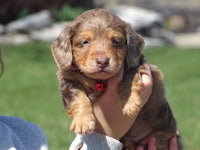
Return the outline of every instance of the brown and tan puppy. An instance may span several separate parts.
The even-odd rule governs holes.
[[[154,136],[157,140],[157,145],[159,150],[168,150],[168,139],[173,136],[177,136],[179,149],[182,149],[182,146],[176,123],[165,97],[165,93],[162,74],[156,66],[150,65],[153,81],[153,91],[148,101],[142,109],[141,106],[142,100],[140,96],[141,86],[142,82],[140,74],[146,71],[143,65],[145,61],[142,52],[143,45],[144,43],[142,37],[135,32],[129,24],[121,20],[120,18],[108,11],[103,9],[93,9],[85,12],[64,28],[64,29],[57,39],[52,43],[52,53],[58,68],[57,74],[64,103],[68,113],[72,119],[71,128],[75,133],[84,134],[93,132],[95,128],[95,118],[92,109],[92,105],[96,98],[104,92],[107,80],[113,76],[124,66],[124,76],[119,86],[120,102],[124,116],[131,116],[139,113],[138,117],[130,130],[122,140],[124,143],[124,149],[134,149],[139,144],[146,146],[149,135],[150,136]]]

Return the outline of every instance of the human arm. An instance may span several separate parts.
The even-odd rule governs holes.
[[[96,125],[96,132],[112,137],[116,139],[120,140],[130,128],[134,122],[137,116],[137,114],[131,117],[128,117],[123,115],[121,105],[120,106],[119,101],[118,91],[117,89],[118,85],[122,79],[123,75],[123,67],[116,76],[108,80],[108,85],[106,90],[104,94],[97,100],[93,106],[93,110],[96,117],[97,122]],[[141,72],[142,82],[142,86],[141,97],[143,101],[142,102],[140,107],[143,107],[146,103],[152,91],[152,81],[151,72],[149,66],[145,63],[146,72]]]

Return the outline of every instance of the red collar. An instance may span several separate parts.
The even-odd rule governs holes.
[[[80,72],[80,71],[76,64],[72,63],[70,69],[70,71],[75,72]]]
[[[103,91],[106,87],[106,83],[101,80],[96,80],[95,87],[97,91]],[[76,64],[72,63],[71,68],[70,66],[70,71],[77,73],[80,73],[80,69],[78,68]]]

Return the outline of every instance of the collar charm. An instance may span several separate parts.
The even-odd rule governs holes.
[[[106,87],[105,83],[102,81],[97,81],[95,85],[96,90],[99,91],[103,91]]]

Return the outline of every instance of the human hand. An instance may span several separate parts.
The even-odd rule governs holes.
[[[108,80],[108,83],[107,88],[104,94],[94,103],[93,107],[97,122],[96,125],[96,132],[109,136],[116,139],[121,139],[130,128],[134,122],[137,116],[129,117],[123,115],[121,106],[120,106],[119,102],[119,98],[117,89],[118,85],[122,79],[123,75],[123,68],[122,68],[115,77],[112,78]],[[141,73],[143,85],[142,84],[142,89],[141,96],[143,100],[144,104],[143,105],[146,103],[149,98],[152,91],[152,78],[149,66],[145,64],[145,66],[148,71],[145,73]]]
[[[170,138],[169,143],[169,147],[168,145],[169,149],[170,150],[178,150],[177,138],[175,137],[171,137],[173,138]],[[156,143],[156,139],[154,137],[150,137],[148,141],[148,150],[157,150]],[[144,147],[143,146],[139,146],[135,149],[138,150],[144,150]]]

